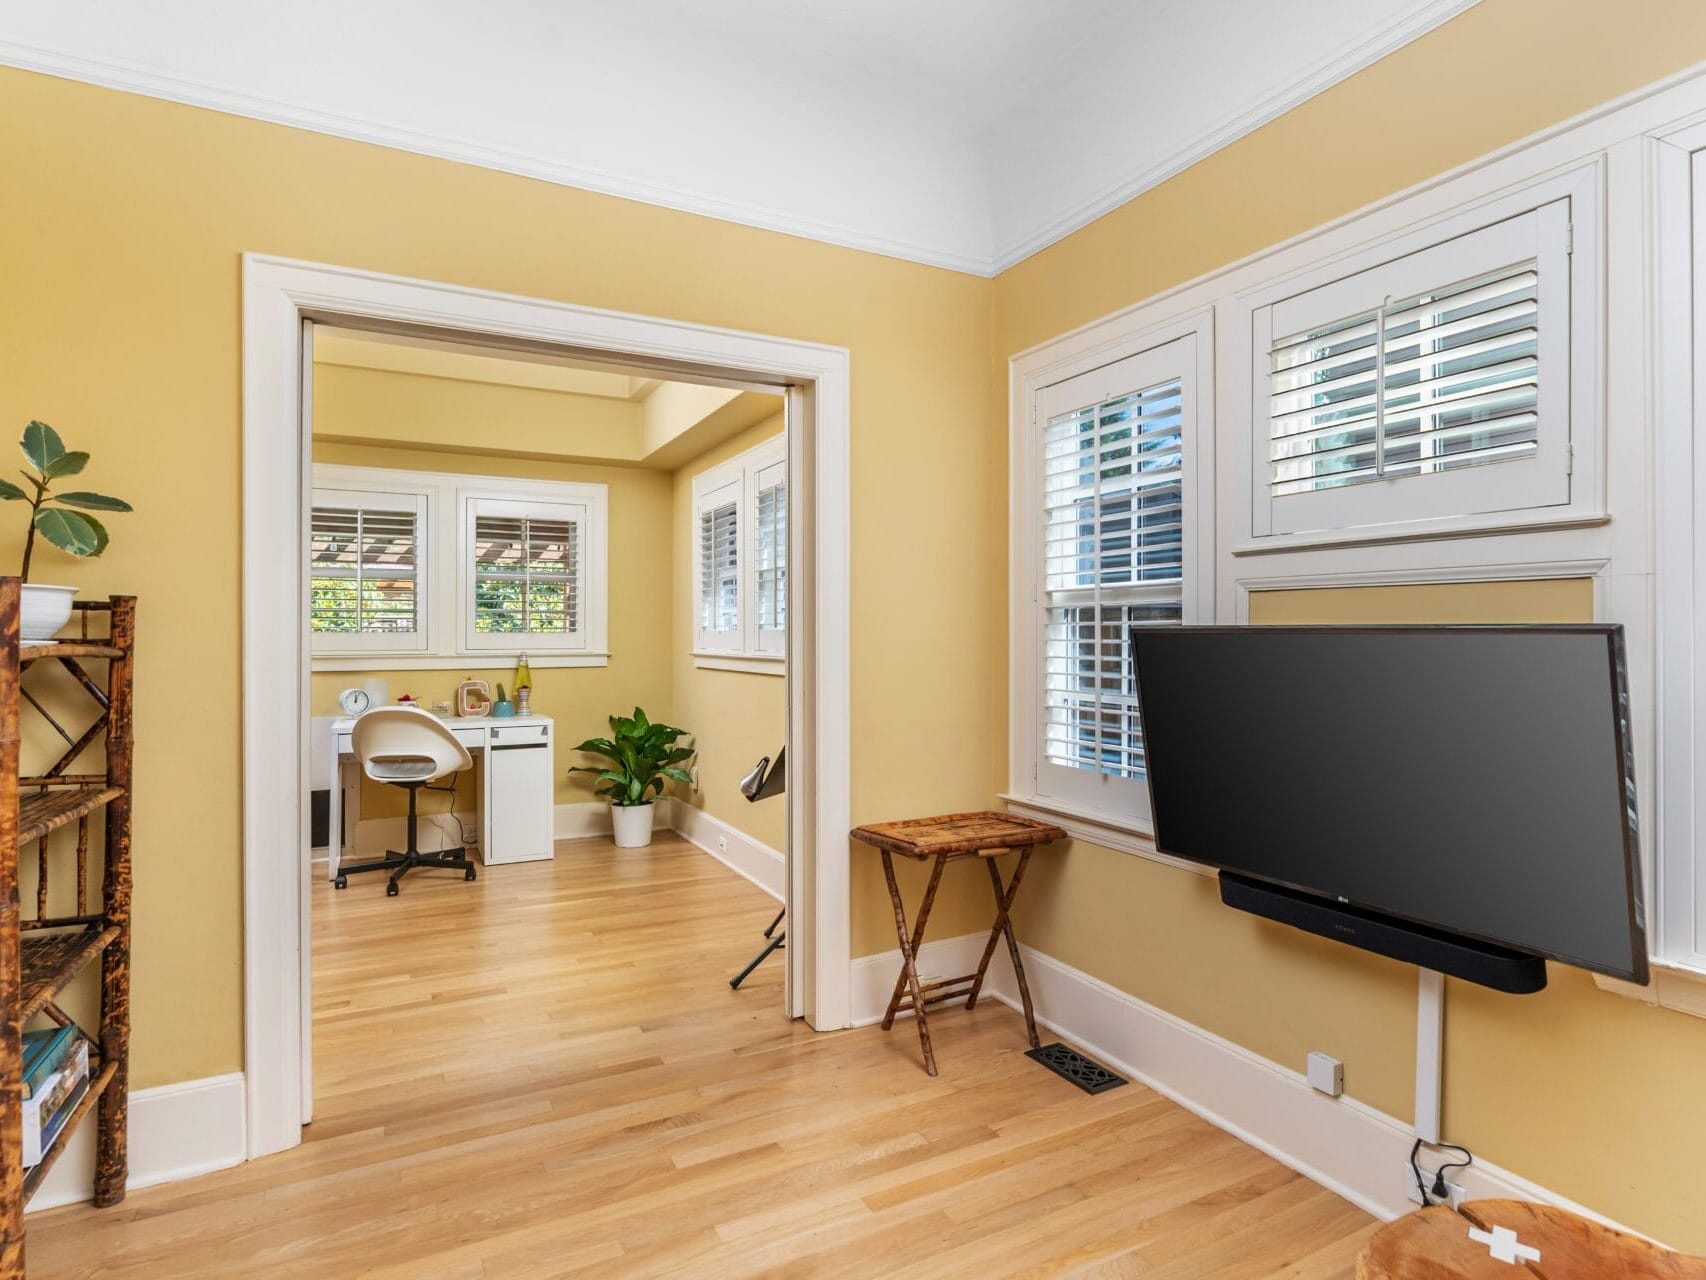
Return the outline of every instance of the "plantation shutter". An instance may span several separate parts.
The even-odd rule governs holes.
[[[1128,639],[1130,627],[1174,625],[1183,619],[1188,425],[1193,412],[1193,339],[1183,339],[1047,390],[1043,396],[1041,509],[1043,532],[1039,600],[1041,618],[1038,792],[1122,812],[1147,809],[1143,741]]]
[[[475,517],[474,558],[475,588],[475,630],[479,633],[522,633],[530,635],[562,636],[579,630],[579,523],[573,519],[502,515],[479,515]]]
[[[377,494],[317,490],[310,514],[309,547],[310,629],[316,653],[378,649],[418,648],[424,643],[423,558],[424,500],[414,495]]]
[[[1257,533],[1346,526],[1568,501],[1567,446],[1550,452],[1564,462],[1555,475],[1541,466],[1546,422],[1567,433],[1569,200],[1560,201],[1262,308],[1256,318],[1262,358],[1257,422],[1265,424],[1256,475],[1266,500],[1258,509]],[[1262,529],[1264,505],[1271,516],[1271,529]]]
[[[738,649],[742,646],[741,594],[741,483],[738,479],[702,496],[699,506],[697,543],[698,573],[699,648],[705,649]]]
[[[760,653],[784,653],[787,621],[787,574],[788,518],[786,462],[779,461],[758,469],[754,484],[756,490],[754,526],[754,584],[756,600],[756,647]]]
[[[463,557],[469,596],[464,621],[464,645],[468,649],[517,651],[532,647],[548,651],[583,648],[587,631],[586,580],[587,508],[579,503],[474,497],[465,497]]]

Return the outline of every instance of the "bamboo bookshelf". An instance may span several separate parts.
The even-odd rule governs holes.
[[[126,1191],[130,976],[132,695],[135,597],[76,603],[77,638],[24,644],[19,639],[20,581],[0,577],[0,1280],[24,1277],[24,1208],[79,1126],[94,1112],[97,1126],[94,1203],[106,1207],[121,1202]],[[63,1026],[73,1020],[56,1003],[68,984],[100,957],[99,1024],[91,1051],[91,1085],[43,1161],[26,1171],[22,1167],[22,1031],[39,1015]],[[23,681],[24,673],[37,664],[61,667],[95,706],[96,715],[85,730],[69,730]],[[65,744],[56,761],[42,773],[20,778],[20,745],[26,710]],[[75,850],[74,911],[50,910],[49,881],[63,894],[66,875],[49,876]],[[28,915],[20,898],[20,862],[33,844],[38,880]],[[74,769],[89,747],[105,738],[105,768],[98,772]],[[99,899],[90,898],[90,858],[102,862]],[[95,822],[103,823],[104,839],[97,853],[90,836]],[[106,664],[104,684],[87,669],[90,663]],[[74,827],[75,839],[52,839],[56,831]]]

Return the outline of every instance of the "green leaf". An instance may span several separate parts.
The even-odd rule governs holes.
[[[120,499],[83,490],[52,494],[52,500],[68,506],[89,510],[117,512],[129,512],[133,510],[130,504]]]
[[[661,771],[664,777],[684,785],[692,786],[692,776],[686,771],[676,768],[666,768]]]
[[[82,471],[88,462],[90,455],[83,451],[72,451],[63,454],[44,469],[44,476],[49,479],[76,474]]]
[[[92,516],[83,515],[79,517],[93,529],[97,537],[97,544],[94,550],[88,554],[92,556],[99,556],[104,553],[109,543],[108,533],[103,524]]]
[[[20,487],[0,478],[0,500],[22,500],[28,497]]]
[[[37,510],[34,517],[35,526],[45,539],[61,550],[78,557],[94,556],[104,544],[103,536],[87,518],[75,512],[43,507]]]
[[[40,421],[32,420],[26,427],[19,444],[27,459],[41,472],[48,475],[50,467],[65,455],[66,451],[61,438],[54,428]]]

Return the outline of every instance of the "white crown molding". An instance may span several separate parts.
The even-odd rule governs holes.
[[[47,46],[0,37],[0,64],[25,70],[427,156],[467,164],[857,250],[985,277],[993,274],[990,256],[868,233],[850,227],[794,215],[762,205],[731,201],[588,167],[574,165],[448,135],[422,133],[391,122],[317,110],[195,78],[160,73],[134,63],[85,56]]]
[[[1480,0],[1435,0],[1368,37],[1330,55],[1282,88],[1240,115],[1204,133],[1139,174],[1113,186],[1028,235],[998,248],[982,274],[996,275],[1062,239],[1250,133],[1472,7]]]
[[[163,72],[123,58],[82,55],[64,47],[0,36],[0,64],[365,143],[491,169],[830,244],[989,278],[1061,239],[1469,8],[1477,0],[1432,0],[1368,37],[1329,55],[1281,89],[1233,119],[1203,133],[1138,174],[1111,187],[1041,227],[991,252],[988,245],[954,246],[867,232],[833,221],[790,213],[763,203],[728,199],[445,133],[424,132],[372,116],[320,110],[198,76]]]

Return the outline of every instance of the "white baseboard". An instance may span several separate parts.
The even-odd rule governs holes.
[[[780,902],[784,899],[786,870],[784,855],[755,839],[732,825],[690,805],[676,802],[672,807],[671,824],[679,834],[732,869]]]
[[[608,803],[604,801],[585,801],[559,804],[554,805],[553,833],[556,840],[573,839],[611,835],[613,830]],[[654,825],[661,830],[671,828],[675,805],[672,798],[666,796],[655,801]]]
[[[246,1117],[244,1075],[236,1073],[135,1091],[129,1095],[128,1188],[136,1189],[188,1178],[241,1164],[246,1157]],[[28,1206],[32,1211],[90,1200],[95,1164],[94,1124],[92,1119],[82,1124]]]
[[[1047,955],[1021,947],[1038,1022],[1112,1068],[1144,1084],[1385,1221],[1412,1211],[1404,1175],[1415,1134],[1404,1122],[1349,1097],[1333,1099],[1312,1089],[1303,1075],[1162,1010]],[[1473,1198],[1514,1198],[1556,1205],[1623,1231],[1630,1229],[1478,1156],[1470,1168],[1452,1173]],[[855,960],[851,993],[855,1026],[880,1021],[899,971],[900,956],[897,950]],[[987,936],[981,932],[924,944],[920,972],[944,976],[974,971]],[[1020,1008],[1011,968],[1001,947],[988,976],[988,989],[1001,1003]]]

